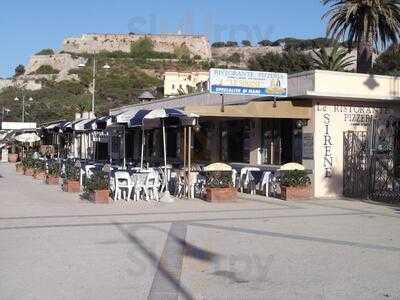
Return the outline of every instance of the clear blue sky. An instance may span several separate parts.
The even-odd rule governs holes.
[[[272,40],[286,36],[306,38],[321,36],[325,36],[325,22],[321,22],[321,15],[325,9],[318,0],[249,0],[245,1],[231,0],[205,0],[201,1],[165,0],[149,0],[145,1],[129,0],[70,0],[66,1],[34,0],[20,0],[18,1],[3,1],[1,6],[0,23],[0,77],[7,77],[13,74],[16,65],[27,63],[30,55],[44,48],[51,48],[60,49],[63,38],[67,36],[75,36],[85,33],[108,33],[147,32],[155,33],[176,32],[180,29],[182,32],[207,34],[211,41],[222,40],[235,40],[239,42],[244,39],[255,41],[266,39]]]

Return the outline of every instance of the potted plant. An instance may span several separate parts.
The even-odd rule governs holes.
[[[65,173],[62,187],[63,191],[71,193],[76,193],[80,192],[80,168],[76,166],[71,162],[67,162],[65,166]]]
[[[38,160],[34,160],[33,164],[34,168],[34,173],[33,178],[40,180],[45,180],[46,178],[46,165],[44,161],[42,160],[36,159]]]
[[[18,164],[17,162],[15,166],[16,168],[16,173],[19,174],[23,175],[24,173],[24,167],[22,163],[23,162],[18,162]]]
[[[206,181],[205,189],[206,191],[206,195],[205,200],[209,202],[225,202],[234,201],[237,197],[237,190],[233,187],[232,178],[232,170],[228,171],[205,171]]]
[[[90,201],[97,203],[108,203],[109,199],[109,180],[108,173],[101,171],[94,171],[91,177],[86,179],[84,184],[85,192],[88,196]]]
[[[8,161],[11,163],[16,163],[18,159],[18,153],[16,151],[16,145],[13,143],[11,146],[10,153],[8,153]]]
[[[302,200],[312,198],[311,181],[306,171],[300,170],[292,170],[286,172],[282,175],[280,179],[281,191],[281,200]]]
[[[23,158],[21,162],[22,162],[24,173],[24,175],[29,176],[33,176],[34,172],[34,162],[32,158],[33,157],[28,156],[24,158]]]
[[[48,173],[46,179],[46,183],[50,185],[58,185],[61,171],[60,164],[57,162],[52,162],[48,167]]]

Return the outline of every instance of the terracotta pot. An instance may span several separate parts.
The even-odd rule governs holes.
[[[16,166],[16,173],[19,174],[23,175],[24,173],[24,169],[21,163],[17,163]]]
[[[13,154],[9,153],[8,156],[8,162],[12,163],[16,163],[18,159],[18,154]]]
[[[312,194],[311,185],[310,185],[303,187],[304,186],[294,187],[281,186],[281,199],[284,200],[306,200],[312,198]]]
[[[30,168],[26,168],[24,171],[24,175],[29,176],[33,176],[34,174],[34,169]]]
[[[236,189],[232,187],[227,187],[229,188],[206,188],[206,191],[207,195],[205,200],[209,202],[234,202],[237,198],[237,193]]]
[[[49,174],[46,178],[46,184],[51,185],[58,185],[59,183],[59,177],[55,176],[51,176]]]
[[[95,190],[95,191],[90,193],[89,196],[89,200],[95,203],[99,203],[101,204],[108,203],[109,201],[109,190]]]
[[[80,182],[78,181],[69,180],[65,180],[63,183],[63,191],[70,193],[79,193],[80,191]]]
[[[34,179],[41,180],[45,180],[46,178],[46,172],[44,171],[35,171],[34,175],[33,176]]]

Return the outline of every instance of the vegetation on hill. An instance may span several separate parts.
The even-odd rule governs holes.
[[[24,65],[20,64],[15,68],[15,76],[19,76],[24,74],[25,73],[25,69]]]
[[[52,55],[54,54],[54,50],[49,48],[45,48],[47,49],[43,49],[37,53],[35,54],[38,55]]]
[[[313,64],[313,60],[309,54],[305,54],[294,50],[290,50],[282,53],[278,53],[268,52],[263,55],[259,55],[249,60],[248,64],[248,68],[252,70],[275,72],[293,73],[311,70],[314,68]]]
[[[11,110],[5,120],[16,121],[20,120],[22,108],[21,101],[17,102],[13,100],[17,95],[20,99],[24,93],[26,98],[32,97],[34,100],[28,103],[29,107],[26,107],[26,120],[40,123],[60,119],[73,119],[75,112],[79,112],[90,109],[91,99],[91,85],[92,81],[91,64],[90,60],[87,66],[74,72],[79,75],[80,81],[71,80],[58,82],[51,80],[42,80],[43,89],[35,91],[28,91],[12,87],[7,88],[0,92],[0,107],[5,107]],[[134,103],[137,99],[138,95],[145,90],[151,90],[163,85],[160,79],[148,75],[135,66],[129,68],[118,62],[108,62],[111,66],[111,70],[106,70],[99,68],[96,78],[96,111],[97,115],[104,115],[108,114],[109,109],[112,108]],[[100,58],[98,62],[100,67],[106,62]]]
[[[42,65],[33,73],[36,74],[58,74],[60,71],[56,69],[49,65]]]
[[[395,76],[399,76],[400,74],[400,46],[398,45],[393,45],[390,47],[377,58],[373,67],[372,72],[373,74],[386,75]]]

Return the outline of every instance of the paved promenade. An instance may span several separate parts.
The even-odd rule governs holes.
[[[343,200],[318,200],[303,202],[287,202],[255,196],[244,198],[235,203],[223,204],[211,204],[199,200],[181,201],[172,204],[116,203],[105,205],[95,205],[80,199],[78,195],[61,192],[59,187],[48,186],[29,177],[15,174],[13,165],[0,163],[0,299],[222,299],[400,299],[400,208]]]

